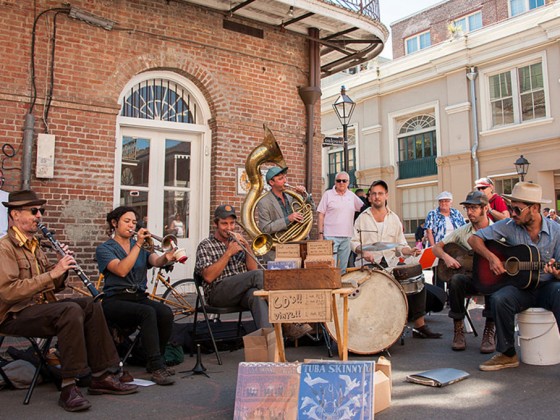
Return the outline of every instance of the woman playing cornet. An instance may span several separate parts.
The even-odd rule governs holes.
[[[152,267],[161,267],[174,260],[175,249],[169,249],[162,255],[158,255],[145,249],[143,246],[150,236],[149,230],[141,227],[136,234],[137,221],[139,217],[134,208],[121,206],[107,214],[108,234],[113,237],[96,248],[96,254],[99,270],[105,278],[103,307],[107,321],[123,328],[140,326],[142,343],[147,353],[147,370],[152,373],[152,380],[160,385],[174,384],[173,371],[166,367],[163,356],[165,347],[171,335],[173,320],[172,310],[164,304],[151,300],[147,296],[147,270]]]

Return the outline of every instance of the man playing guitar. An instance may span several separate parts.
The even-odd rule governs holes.
[[[457,244],[464,248],[465,253],[472,248],[467,241],[475,232],[493,223],[487,216],[489,202],[488,197],[481,191],[473,191],[467,195],[466,200],[460,203],[464,208],[471,223],[460,227],[449,234],[432,248],[434,255],[440,259],[440,264],[444,264],[455,272],[449,281],[448,288],[450,308],[449,315],[454,321],[454,336],[451,348],[456,351],[466,350],[466,343],[463,325],[466,312],[465,303],[466,296],[479,293],[472,279],[472,273],[466,272],[467,268],[462,266],[458,260],[448,253],[447,244]],[[484,354],[495,352],[495,326],[489,306],[489,299],[485,296],[485,308],[482,314],[486,319],[484,332],[480,348],[480,352]]]
[[[512,285],[506,285],[492,294],[492,314],[496,324],[498,354],[479,366],[480,370],[491,371],[517,367],[519,363],[514,344],[514,335],[515,315],[531,307],[541,307],[553,312],[558,325],[560,325],[560,273],[555,262],[560,259],[560,224],[542,217],[540,205],[551,201],[542,199],[542,189],[540,185],[527,182],[519,182],[514,187],[511,195],[503,195],[511,203],[512,219],[505,219],[476,232],[468,241],[473,250],[488,261],[491,272],[497,276],[507,273],[503,261],[488,249],[484,242],[486,240],[504,240],[509,245],[531,245],[538,249],[541,261],[546,261],[540,273],[538,288],[522,290]]]

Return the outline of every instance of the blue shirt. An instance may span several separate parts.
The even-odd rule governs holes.
[[[438,243],[445,237],[447,233],[446,228],[445,216],[441,213],[439,207],[435,209],[430,211],[427,216],[425,222],[424,229],[431,229],[434,239],[434,243]],[[466,224],[465,220],[462,214],[455,208],[450,208],[450,216],[451,223],[455,229],[456,229]]]
[[[124,249],[114,239],[110,239],[96,248],[96,257],[99,271],[104,275],[104,283],[103,292],[108,296],[116,294],[128,289],[142,291],[146,291],[147,287],[147,271],[151,266],[148,261],[150,254],[148,251],[142,248],[134,265],[128,274],[124,277],[118,276],[107,269],[107,265],[115,259],[122,260],[128,255]],[[131,239],[131,249],[137,242]]]
[[[518,225],[511,219],[504,219],[476,232],[475,235],[484,240],[499,240],[504,239],[508,245],[520,245],[522,244],[535,246],[539,250],[541,262],[547,263],[552,257],[560,263],[560,225],[550,219],[542,218],[542,226],[538,236],[538,240],[536,244],[531,240],[530,236],[524,227]],[[549,273],[545,273],[541,270],[540,281],[547,281],[555,279],[553,275]]]

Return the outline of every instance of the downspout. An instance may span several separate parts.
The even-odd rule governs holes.
[[[23,190],[30,189],[31,181],[31,174],[32,152],[34,131],[34,127],[35,119],[33,114],[29,113],[25,115],[24,131],[22,149],[22,159],[21,182],[21,189]]]
[[[475,82],[478,76],[478,72],[476,67],[469,67],[466,75],[469,80],[470,89],[471,109],[471,121],[473,136],[473,144],[471,150],[471,155],[473,160],[474,166],[474,170],[475,180],[480,178],[479,162],[477,154],[479,143],[478,116],[476,93],[476,87]]]
[[[314,108],[317,101],[321,97],[320,80],[320,56],[319,43],[313,40],[318,38],[319,34],[319,30],[315,28],[310,28],[308,32],[311,39],[309,41],[309,86],[297,88],[299,95],[305,105],[306,113],[306,137],[305,141],[306,147],[306,189],[311,192],[313,188],[313,151],[314,125],[315,121]]]

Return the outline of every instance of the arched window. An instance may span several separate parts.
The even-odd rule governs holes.
[[[437,174],[437,167],[435,161],[437,154],[436,127],[436,122],[433,116],[426,114],[422,114],[411,118],[404,122],[399,131],[398,137],[399,157],[399,178],[410,178]]]
[[[192,101],[191,95],[176,83],[169,80],[159,79],[151,79],[139,83],[131,88],[122,105],[121,116],[128,117],[172,122],[196,124],[196,102]]]

